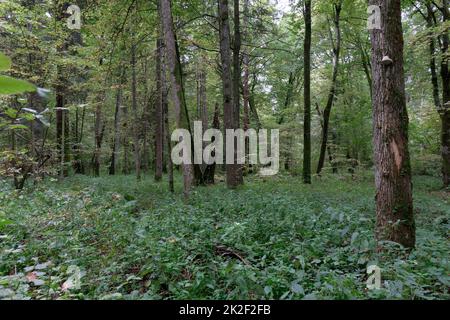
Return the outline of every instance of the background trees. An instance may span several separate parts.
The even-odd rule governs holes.
[[[235,166],[217,167],[214,176],[208,166],[171,167],[169,136],[176,127],[191,130],[194,119],[223,130],[230,128],[276,128],[281,130],[282,174],[299,175],[302,170],[304,183],[313,182],[318,176],[309,174],[313,167],[323,177],[332,172],[355,178],[383,161],[372,156],[372,104],[381,105],[380,87],[372,88],[372,82],[385,76],[371,58],[371,45],[367,28],[367,3],[363,1],[295,1],[283,7],[270,1],[190,1],[98,0],[78,3],[82,10],[82,30],[70,30],[67,25],[64,1],[5,1],[1,3],[0,50],[12,58],[11,76],[27,80],[39,87],[50,91],[2,97],[0,139],[3,151],[10,150],[25,156],[48,174],[64,176],[75,174],[99,175],[124,173],[142,176],[150,169],[158,181],[174,169],[183,171],[185,195],[189,194],[193,186],[226,177],[228,186],[234,188],[242,184],[245,175],[252,175],[259,168]],[[409,123],[411,171],[418,174],[441,175],[444,186],[448,186],[448,85],[448,0],[435,1],[414,1],[403,4],[403,32],[395,27],[396,38],[402,32],[405,40],[405,100],[410,119],[399,118],[403,128]],[[406,135],[399,133],[396,143],[406,145]],[[400,88],[403,81],[398,75],[394,88]],[[399,177],[410,176],[408,170]]]

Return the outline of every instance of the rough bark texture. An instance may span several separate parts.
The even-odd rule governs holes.
[[[306,0],[304,9],[305,27],[304,54],[304,140],[303,163],[303,181],[306,185],[311,183],[311,35],[312,31],[311,10],[311,0]]]
[[[233,95],[233,86],[231,74],[231,63],[230,40],[229,13],[228,6],[228,0],[218,0],[220,44],[220,50],[222,73],[223,96],[224,116],[224,130],[229,129],[236,129],[235,122],[234,104]],[[233,164],[226,164],[226,183],[229,188],[236,188],[240,183],[241,179],[241,165]]]
[[[332,106],[335,99],[336,91],[336,86],[339,67],[339,62],[341,46],[341,38],[340,19],[340,15],[342,7],[342,1],[337,2],[339,3],[334,4],[334,13],[333,22],[336,34],[336,42],[333,39],[332,31],[330,26],[330,36],[333,46],[333,70],[331,87],[329,92],[326,106],[323,112],[323,124],[322,139],[320,151],[319,161],[318,163],[317,174],[320,174],[323,168],[325,160],[325,155],[327,148],[330,118]]]
[[[161,62],[162,58],[162,47],[163,43],[161,38],[157,40],[156,61],[156,80],[157,96],[154,121],[155,121],[155,181],[161,181],[163,173],[163,149],[164,145],[163,110],[163,102],[165,93],[162,90],[162,79],[161,75],[162,71],[162,66]]]
[[[177,124],[177,127],[190,131],[189,119],[184,92],[181,66],[179,58],[179,53],[177,47],[170,2],[170,0],[160,0],[160,9],[163,28],[165,49],[167,64],[170,73],[171,89]],[[184,187],[184,194],[187,198],[193,185],[193,165],[192,164],[183,164],[181,165],[183,173]]]
[[[405,86],[403,62],[403,39],[401,19],[401,0],[370,0],[368,4],[380,6],[381,10],[381,30],[374,29],[370,31],[372,48],[373,109],[374,151],[376,190],[376,236],[378,241],[387,240],[399,243],[408,248],[415,247],[415,226],[413,212],[411,172],[408,144],[408,116],[406,106]],[[391,63],[382,63],[384,55],[393,60]]]

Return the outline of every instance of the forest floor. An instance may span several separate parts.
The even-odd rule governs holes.
[[[312,186],[303,186],[300,177],[281,176],[268,179],[248,178],[246,184],[238,190],[227,190],[222,182],[216,186],[197,188],[187,202],[182,201],[181,180],[176,183],[177,194],[168,193],[166,181],[157,185],[150,177],[136,183],[134,176],[124,176],[96,178],[80,176],[69,178],[62,183],[49,180],[21,192],[11,190],[9,186],[0,185],[0,298],[39,299],[383,299],[449,299],[449,242],[450,196],[439,188],[441,182],[437,178],[421,176],[414,179],[414,192],[417,229],[417,249],[408,254],[393,243],[391,249],[381,254],[374,251],[374,189],[371,177],[354,180],[350,177],[329,177],[314,181]],[[383,282],[380,290],[366,290],[368,264],[377,264],[381,269]]]

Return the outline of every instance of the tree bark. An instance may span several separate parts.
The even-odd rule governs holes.
[[[94,154],[92,159],[92,163],[94,174],[94,176],[99,177],[100,175],[100,160],[102,143],[105,126],[102,122],[102,110],[101,105],[105,99],[99,98],[96,104],[95,115],[95,123],[94,127],[95,135],[95,149]]]
[[[136,67],[136,45],[134,42],[131,47],[131,57],[132,79],[132,89],[131,87],[132,95],[132,108],[134,120],[133,129],[132,127],[133,133],[134,157],[135,165],[135,171],[137,179],[140,180],[141,178],[141,171],[140,150],[139,131],[140,125],[140,121],[138,113],[137,98],[137,90]]]
[[[172,96],[175,109],[175,115],[177,123],[177,127],[181,129],[185,129],[191,132],[183,84],[182,72],[178,47],[176,41],[176,36],[174,32],[173,20],[171,8],[170,0],[160,0],[160,7],[164,38],[166,58],[170,75]],[[190,164],[184,163],[181,165],[183,173],[184,187],[184,194],[186,198],[188,197],[192,187],[193,181],[193,167],[192,160]]]
[[[207,166],[205,170],[204,177],[204,181],[206,185],[213,185],[215,182],[215,174],[216,164],[214,163],[212,164]],[[215,108],[213,120],[212,124],[212,128],[215,129],[220,130],[220,114],[219,105],[220,104],[216,103]],[[213,157],[216,154],[212,154]]]
[[[161,181],[163,173],[163,159],[164,153],[163,149],[164,147],[163,108],[164,108],[163,103],[165,92],[163,92],[162,87],[162,80],[161,73],[163,72],[162,67],[162,49],[163,43],[162,39],[157,39],[156,64],[156,76],[157,98],[155,112],[155,177],[155,181]]]
[[[240,103],[241,69],[241,62],[240,58],[241,48],[241,41],[240,18],[240,0],[234,0],[234,35],[233,58],[233,91],[234,113],[234,128],[236,129],[240,128]],[[238,184],[240,185],[244,183],[243,178],[243,166],[238,164],[238,170],[235,177]],[[237,154],[235,151],[235,162],[237,159]]]
[[[250,116],[249,101],[250,93],[249,82],[250,74],[249,55],[246,48],[243,53],[243,64],[244,68],[243,85],[243,130],[246,132],[250,127]],[[244,15],[243,22],[245,30],[245,37],[249,40],[250,33],[249,32],[249,0],[244,0]],[[249,139],[246,135],[245,142],[245,151],[246,163],[248,163],[249,145]]]
[[[370,0],[368,4],[380,6],[381,12],[381,30],[376,29],[370,30],[372,49],[373,109],[374,150],[376,193],[376,237],[378,241],[387,240],[399,243],[407,248],[415,247],[415,226],[413,209],[410,158],[408,147],[408,118],[406,102],[403,60],[403,40],[401,16],[401,0]],[[379,244],[379,248],[383,247]]]
[[[304,10],[305,28],[304,51],[304,139],[303,162],[303,182],[306,184],[311,184],[311,46],[312,28],[311,5],[311,0],[306,0]]]
[[[114,132],[113,149],[109,171],[109,175],[115,175],[117,171],[120,150],[121,130],[120,126],[121,120],[121,111],[122,103],[123,87],[125,80],[125,70],[122,70],[120,76],[119,84],[117,88],[116,96],[116,100],[114,122]]]
[[[331,87],[329,93],[327,103],[323,113],[323,124],[322,139],[319,160],[316,174],[320,174],[323,168],[325,160],[325,154],[327,149],[329,126],[331,111],[335,99],[336,91],[336,86],[338,73],[341,44],[340,14],[342,7],[342,1],[337,2],[339,3],[334,4],[334,13],[333,22],[336,34],[336,43],[334,44],[333,37],[330,26],[330,35],[333,46],[333,70]]]
[[[66,77],[63,72],[63,67],[57,64],[57,82],[55,87],[56,103],[55,109],[56,111],[56,135],[58,154],[58,160],[61,165],[59,176],[64,177],[68,175],[68,171],[65,165],[70,159],[69,156],[70,145],[68,141],[69,135],[69,116],[68,111],[65,106],[66,105],[67,85]],[[60,22],[64,19],[65,11],[68,6],[62,3],[58,3],[55,16],[56,21]],[[69,44],[67,39],[63,39],[62,43],[57,47],[57,51],[61,58],[68,49]]]
[[[443,96],[442,107],[440,111],[442,125],[441,134],[441,150],[443,161],[442,170],[444,187],[447,188],[450,186],[450,75],[449,60],[450,62],[449,53],[449,43],[450,43],[448,30],[441,35],[441,49],[442,53],[441,66],[441,73]],[[450,19],[449,0],[442,0],[442,7],[439,7],[443,17],[443,23],[447,23]]]
[[[429,41],[430,62],[429,64],[431,76],[431,81],[433,89],[433,100],[436,108],[440,111],[441,106],[439,86],[439,82],[435,54],[436,56],[436,47],[432,29],[434,27],[433,16],[433,11],[431,3],[426,3],[427,15],[425,16],[427,24],[427,28],[430,28]]]
[[[126,101],[128,102],[124,105],[123,112],[122,122],[123,144],[123,156],[122,173],[126,175],[130,174],[129,153],[129,144],[130,146],[129,137],[129,107],[128,105],[129,101]]]
[[[218,4],[220,47],[221,64],[222,72],[221,74],[222,78],[223,96],[224,118],[224,132],[228,129],[236,129],[235,122],[235,106],[233,96],[233,84],[231,74],[231,63],[230,40],[229,13],[228,0],[218,0]],[[241,166],[235,163],[233,164],[226,164],[226,183],[229,188],[235,188],[241,183],[240,174]],[[233,156],[236,161],[236,149]]]

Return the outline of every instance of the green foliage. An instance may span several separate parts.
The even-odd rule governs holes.
[[[0,95],[6,95],[17,94],[27,92],[32,92],[36,90],[35,86],[28,82],[27,81],[15,79],[11,77],[0,75]]]
[[[165,186],[146,180],[136,183],[132,176],[99,178],[73,177],[62,185],[49,181],[38,188],[20,193],[3,188],[0,197],[5,219],[15,222],[1,229],[0,290],[5,298],[74,299],[350,299],[448,299],[449,244],[448,235],[450,204],[444,193],[439,192],[439,179],[419,176],[415,182],[418,235],[418,248],[409,255],[396,245],[382,255],[376,252],[373,238],[374,213],[372,179],[359,180],[357,189],[352,178],[317,180],[311,187],[305,187],[296,179],[282,176],[267,180],[254,179],[239,190],[228,190],[223,186],[198,188],[186,204],[181,196],[168,194]],[[374,291],[365,290],[367,264],[376,264],[382,268],[383,289]],[[81,288],[68,287],[67,282],[75,266],[81,273]],[[177,180],[176,190],[181,193],[181,181]]]
[[[34,92],[36,89],[36,87],[27,81],[15,79],[8,76],[0,75],[0,95],[7,95],[23,93],[28,92]],[[11,65],[11,60],[6,56],[2,53],[0,53],[0,71],[6,71],[10,69]]]
[[[4,54],[0,52],[0,71],[5,71],[9,70],[11,66],[11,62],[10,58],[5,55]]]

